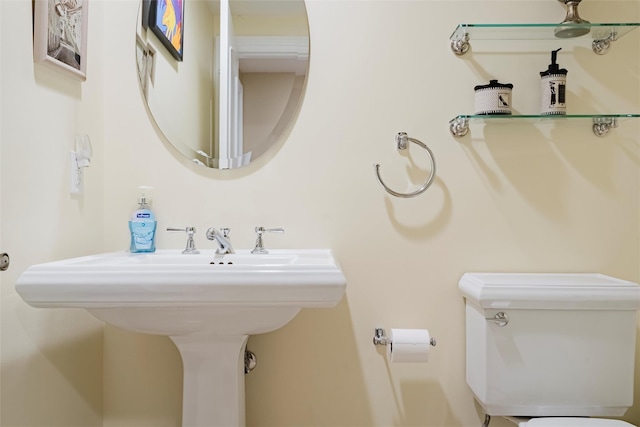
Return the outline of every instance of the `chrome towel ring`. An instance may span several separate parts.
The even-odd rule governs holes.
[[[408,193],[399,193],[389,188],[383,181],[380,175],[380,164],[374,164],[374,167],[377,179],[381,186],[390,194],[396,197],[403,198],[410,198],[421,194],[427,190],[432,184],[435,178],[436,172],[436,163],[433,153],[425,144],[418,140],[410,137],[404,132],[399,132],[395,138],[398,150],[405,150],[408,146],[407,142],[410,141],[418,145],[427,151],[431,162],[431,173],[425,184],[415,191]]]

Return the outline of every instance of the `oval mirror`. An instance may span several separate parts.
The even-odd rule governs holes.
[[[303,97],[309,62],[309,30],[304,0],[141,0],[136,33],[136,52],[138,76],[142,93],[151,119],[170,143],[187,158],[198,164],[213,168],[228,169],[245,166],[265,152],[280,139],[294,121]]]

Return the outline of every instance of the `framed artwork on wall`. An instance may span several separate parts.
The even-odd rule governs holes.
[[[184,0],[151,0],[149,19],[149,25],[153,32],[159,39],[171,55],[178,61],[182,61],[183,57],[184,12]]]
[[[142,12],[142,17],[141,24],[143,29],[147,31],[149,23],[150,4],[151,0],[142,0],[141,4]]]
[[[53,67],[82,81],[86,80],[86,63],[88,15],[88,0],[34,0],[33,9],[34,61]]]

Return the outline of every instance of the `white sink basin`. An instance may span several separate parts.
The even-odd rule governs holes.
[[[202,254],[196,255],[185,255],[176,250],[160,250],[150,254],[133,254],[126,252],[116,252],[69,259],[31,266],[19,279],[16,288],[25,301],[35,307],[63,307],[180,306],[185,304],[210,305],[235,305],[242,304],[311,307],[330,307],[340,301],[345,289],[345,279],[330,250],[273,250],[268,254],[252,254],[246,251],[225,255]]]
[[[249,250],[227,255],[202,254],[187,255],[178,250],[160,250],[151,254],[109,253],[69,259],[31,266],[17,279],[16,290],[27,303],[35,307],[54,308],[83,308],[107,323],[132,331],[170,336],[181,352],[185,372],[183,426],[244,425],[244,348],[248,335],[272,331],[285,325],[304,307],[333,307],[342,299],[346,286],[345,277],[330,250],[271,250],[269,254],[251,254]],[[229,369],[235,370],[236,383],[225,382]],[[203,378],[208,378],[207,385],[203,386]]]

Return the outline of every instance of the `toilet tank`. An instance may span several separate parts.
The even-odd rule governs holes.
[[[640,307],[640,285],[599,274],[466,273],[460,278],[459,287],[466,301],[466,380],[476,398],[489,416],[621,416],[633,402],[635,351],[637,328],[636,312]]]

